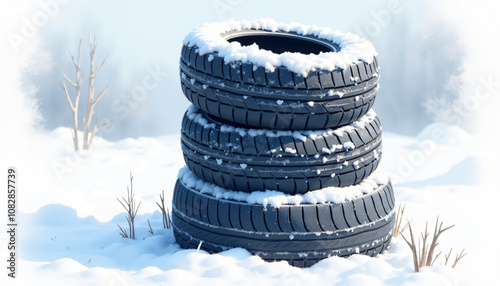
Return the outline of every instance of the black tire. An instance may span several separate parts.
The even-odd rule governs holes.
[[[376,56],[370,64],[359,60],[343,69],[339,68],[332,71],[322,70],[311,71],[305,77],[289,70],[285,67],[276,68],[273,72],[268,72],[261,66],[239,61],[227,63],[216,52],[199,55],[199,47],[183,45],[180,62],[181,86],[185,95],[194,105],[208,113],[219,118],[252,128],[292,130],[300,130],[334,128],[345,125],[357,120],[369,110],[374,102],[378,85],[378,73],[379,69]],[[328,47],[328,51],[337,51],[339,46],[314,36],[305,36],[290,32],[260,32],[268,33],[267,38],[272,38],[279,34],[286,34],[286,38],[293,38],[297,40],[297,46],[303,46],[317,45],[312,43],[311,39]],[[231,32],[222,34],[221,37],[243,42],[241,37],[245,37],[245,33],[255,33],[255,30],[238,31],[238,38],[231,38]]]
[[[235,128],[209,116],[192,105],[185,114],[182,123],[181,144],[186,164],[192,172],[207,182],[232,190],[245,192],[274,190],[289,194],[300,194],[327,187],[343,187],[359,183],[376,169],[381,158],[382,146],[382,135],[379,121],[374,113],[363,118],[363,124],[356,122],[342,129],[318,131],[319,136],[298,138],[297,134],[307,134],[315,131],[291,132]],[[345,149],[348,145],[351,150]]]
[[[374,256],[385,250],[391,240],[395,222],[394,207],[395,202],[391,183],[380,185],[372,192],[343,203],[283,205],[278,208],[217,198],[186,186],[182,181],[178,180],[174,190],[172,212],[173,229],[176,240],[182,248],[196,248],[201,244],[201,249],[211,253],[222,251],[232,248],[242,247],[268,261],[285,260],[294,266],[308,267],[325,258],[332,256],[347,256],[357,253]]]

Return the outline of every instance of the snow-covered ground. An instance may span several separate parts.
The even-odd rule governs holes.
[[[495,241],[495,230],[490,226],[495,202],[491,196],[494,191],[477,185],[477,159],[474,155],[476,140],[460,128],[435,124],[427,127],[418,137],[404,137],[389,133],[384,134],[383,168],[395,179],[395,196],[400,204],[406,204],[406,217],[414,220],[414,228],[421,232],[427,219],[432,225],[438,214],[446,225],[456,224],[453,228],[442,235],[438,249],[448,251],[452,246],[455,252],[464,248],[468,254],[455,269],[443,266],[444,259],[438,259],[435,266],[423,268],[421,273],[413,274],[411,252],[401,237],[394,239],[389,250],[376,258],[355,255],[347,259],[331,257],[308,269],[294,268],[283,262],[268,263],[242,249],[235,249],[213,255],[193,250],[183,250],[176,244],[171,229],[163,229],[161,216],[155,203],[163,189],[169,204],[178,170],[183,164],[178,136],[130,139],[111,142],[100,139],[92,152],[71,151],[70,129],[60,128],[37,138],[38,148],[18,168],[20,173],[20,200],[23,211],[19,218],[20,228],[20,263],[18,285],[34,285],[39,281],[50,281],[50,285],[203,285],[210,283],[225,285],[277,284],[296,285],[306,284],[377,285],[481,285],[495,284],[491,279],[498,264],[493,253],[499,253]],[[137,220],[137,240],[121,239],[117,225],[126,226],[125,213],[115,198],[125,196],[130,172],[134,175],[134,192],[142,203]],[[439,138],[432,138],[435,130],[445,135]],[[154,234],[148,232],[147,218],[151,223]]]
[[[283,1],[238,1],[234,0],[194,1],[147,1],[138,5],[125,5],[118,1],[19,0],[0,2],[0,123],[0,173],[13,164],[19,171],[19,280],[6,280],[4,264],[0,277],[0,285],[253,285],[498,285],[500,229],[496,226],[500,216],[498,178],[500,135],[498,131],[500,102],[499,41],[492,32],[500,29],[498,1],[412,1],[384,0],[364,2],[325,1],[285,1],[292,9],[283,9]],[[331,257],[308,269],[293,268],[284,263],[267,263],[239,248],[213,255],[193,250],[181,250],[174,240],[171,230],[163,229],[156,203],[163,189],[169,204],[178,171],[183,165],[178,132],[180,119],[188,104],[179,88],[177,60],[182,39],[190,30],[201,23],[226,19],[252,19],[270,16],[283,23],[293,21],[360,33],[374,43],[382,61],[381,86],[375,107],[384,127],[382,166],[393,180],[397,202],[406,205],[406,218],[412,219],[416,232],[422,231],[427,219],[431,228],[438,214],[446,225],[456,225],[441,236],[438,248],[446,253],[452,246],[455,254],[465,248],[467,254],[454,269],[443,266],[443,253],[433,267],[424,267],[419,274],[413,273],[410,250],[401,237],[394,239],[389,250],[376,258],[355,255],[346,259]],[[55,127],[69,124],[71,115],[58,84],[62,72],[73,71],[66,49],[74,50],[79,39],[89,32],[97,33],[102,54],[110,53],[110,58],[102,72],[99,84],[111,83],[109,94],[101,103],[101,113],[119,117],[105,139],[96,140],[93,152],[73,152],[70,129]],[[126,226],[125,215],[116,197],[125,196],[130,172],[134,175],[134,191],[141,204],[137,218],[137,240],[121,239],[117,225]],[[149,76],[157,76],[156,88],[143,97],[134,97],[132,93]],[[7,258],[6,231],[1,231],[0,259]],[[5,225],[6,205],[2,191],[0,209],[1,223]],[[21,36],[17,50],[12,42],[12,34]],[[147,218],[151,223],[155,235],[148,233]],[[434,120],[453,124],[429,123]]]

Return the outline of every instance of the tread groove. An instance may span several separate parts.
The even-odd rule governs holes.
[[[322,231],[326,231],[325,230],[321,224],[320,221],[319,213],[318,208],[317,206],[314,206],[316,214],[316,218],[318,226],[319,226]]]
[[[305,218],[304,207],[301,207],[301,212],[302,226],[304,226],[304,229],[307,231],[305,232],[310,232],[305,222]]]

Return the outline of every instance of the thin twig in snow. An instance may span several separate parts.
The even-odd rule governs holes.
[[[150,222],[148,218],[147,221],[149,226],[149,230],[148,230],[153,236],[154,234],[154,233],[150,224]]]
[[[464,254],[465,249],[463,249],[460,254],[457,254],[454,264],[453,264],[452,268],[456,268],[455,267],[460,260],[468,254],[466,253]]]
[[[127,212],[127,214],[126,219],[129,225],[129,230],[130,238],[135,239],[135,229],[134,220],[140,206],[141,202],[136,206],[136,202],[134,196],[132,182],[133,184],[133,177],[131,173],[130,174],[130,189],[127,185],[127,198],[126,200],[123,196],[121,201],[117,198],[118,202],[122,205]]]
[[[128,234],[127,234],[126,230],[123,230],[120,225],[117,224],[117,225],[119,228],[121,232],[120,234],[122,237],[123,238],[128,238]]]
[[[166,209],[165,207],[164,198],[165,200],[164,191],[165,190],[162,190],[162,194],[160,194],[160,198],[161,206],[157,201],[156,203],[160,209],[162,213],[163,225],[164,228],[170,229],[171,227],[171,220],[169,211],[168,206]]]
[[[439,223],[439,215],[437,218],[432,240],[428,246],[427,239],[429,237],[428,226],[427,220],[425,230],[421,234],[418,241],[418,249],[416,244],[410,220],[408,222],[408,226],[410,231],[410,235],[411,241],[406,238],[402,232],[401,234],[405,241],[411,249],[413,258],[414,266],[414,271],[419,272],[420,267],[428,266],[432,266],[435,262],[442,252],[440,252],[436,255],[434,255],[435,249],[439,243],[438,244],[438,240],[441,234],[445,231],[453,227],[454,225],[444,228],[443,227],[443,222]],[[456,258],[453,268],[457,264],[459,260],[467,254],[463,254],[464,249]],[[445,254],[445,264],[446,266],[451,255],[452,250],[447,254]]]

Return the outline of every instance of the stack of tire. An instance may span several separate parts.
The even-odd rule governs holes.
[[[212,253],[238,247],[244,248],[268,261],[284,260],[295,266],[308,267],[325,258],[332,256],[347,256],[357,253],[375,256],[386,249],[392,236],[394,225],[394,197],[390,180],[372,180],[380,160],[382,135],[380,121],[371,109],[378,89],[378,67],[376,53],[368,60],[356,59],[343,67],[310,69],[307,74],[297,73],[292,66],[284,64],[271,68],[254,59],[251,52],[235,59],[226,48],[213,48],[203,37],[214,28],[207,25],[196,30],[187,37],[182,48],[180,63],[181,86],[184,94],[193,105],[187,110],[182,121],[181,144],[187,168],[181,171],[174,190],[172,207],[173,229],[176,240],[182,248],[200,248]],[[337,37],[332,40],[320,34],[289,26],[279,29],[266,28],[271,20],[260,20],[260,22],[225,22],[217,35],[225,46],[237,41],[238,53],[246,53],[250,48],[269,51],[278,56],[291,52],[295,55],[308,57],[339,53],[348,46]],[[251,202],[246,193],[265,195],[278,193],[287,198],[300,198],[298,203],[270,204],[268,200]],[[360,194],[339,200],[329,199],[325,194],[341,197],[350,190]]]

